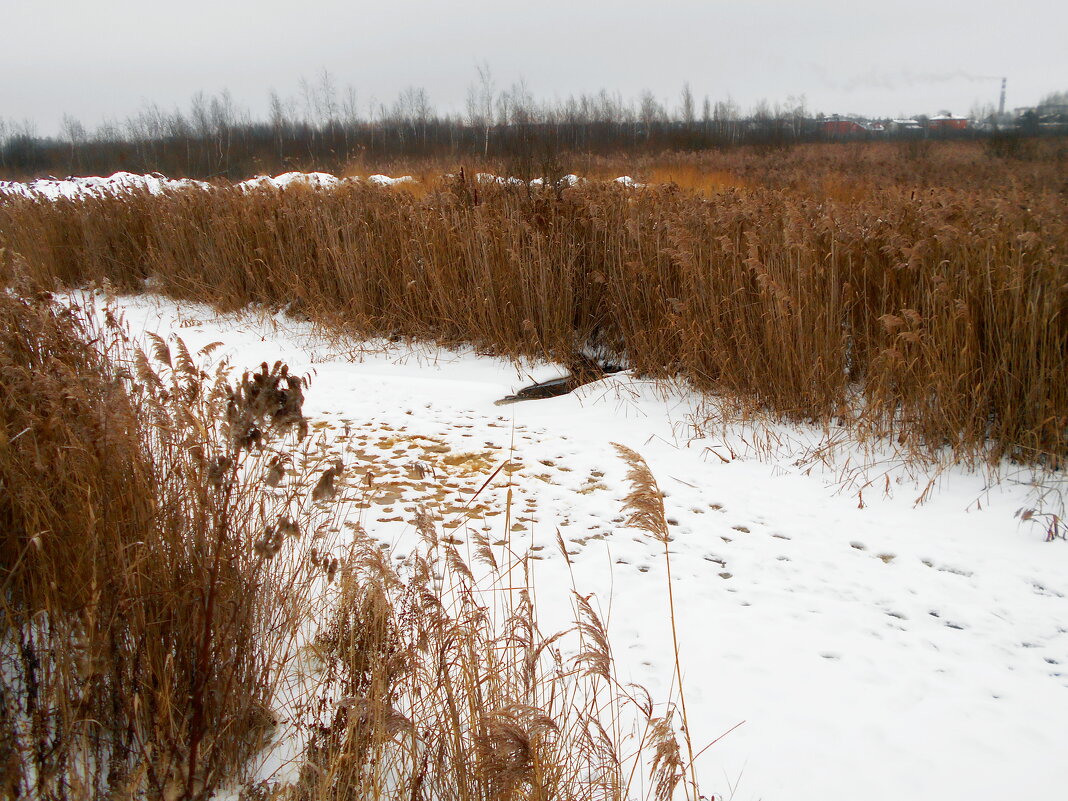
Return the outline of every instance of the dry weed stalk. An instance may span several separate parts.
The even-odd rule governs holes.
[[[690,774],[690,785],[687,790],[695,799],[699,797],[694,754],[686,705],[677,628],[669,545],[671,538],[664,510],[663,496],[651,471],[641,455],[626,446],[614,443],[615,448],[628,466],[627,479],[632,488],[625,499],[625,509],[631,513],[626,523],[650,534],[663,545],[675,672],[682,718],[682,729],[687,752],[687,761],[684,767],[670,717],[653,720],[651,727],[655,748],[653,771],[659,797],[671,798],[675,787],[685,775],[686,765]]]

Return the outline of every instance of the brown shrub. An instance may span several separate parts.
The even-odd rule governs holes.
[[[104,330],[94,328],[87,312],[52,305],[44,295],[33,301],[0,294],[0,554],[3,616],[0,625],[0,759],[3,791],[13,797],[89,799],[144,794],[171,799],[206,797],[224,779],[237,775],[271,728],[270,683],[283,610],[268,606],[264,587],[278,580],[273,563],[253,547],[265,526],[262,496],[246,477],[255,474],[259,458],[228,444],[220,424],[226,399],[224,376],[205,376],[181,342],[156,341],[153,358],[129,351],[115,320]]]

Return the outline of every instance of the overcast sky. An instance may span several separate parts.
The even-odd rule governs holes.
[[[488,64],[498,89],[523,79],[537,99],[550,99],[605,88],[630,100],[647,88],[674,109],[683,83],[689,81],[698,105],[706,94],[714,101],[731,97],[745,110],[763,98],[774,104],[803,94],[811,111],[891,116],[949,111],[965,115],[975,103],[997,103],[1001,75],[1008,78],[1008,107],[1035,104],[1044,94],[1068,89],[1068,2],[1025,0],[996,4],[970,0],[887,0],[883,2],[812,0],[664,0],[596,2],[589,0],[452,0],[445,2],[402,0],[210,0],[0,0],[0,116],[10,121],[33,120],[40,134],[57,134],[64,112],[81,119],[90,129],[106,118],[122,120],[147,102],[185,109],[194,92],[228,89],[239,106],[265,117],[269,89],[296,98],[301,77],[314,81],[327,69],[339,87],[354,86],[363,115],[370,104],[389,103],[407,86],[424,87],[438,111],[463,111],[468,86],[477,79],[476,64]]]

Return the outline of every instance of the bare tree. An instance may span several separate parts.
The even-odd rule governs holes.
[[[681,94],[681,120],[688,126],[692,126],[695,121],[695,107],[693,95],[688,81],[683,86]]]
[[[644,131],[647,140],[651,137],[653,126],[659,122],[666,118],[666,113],[651,91],[645,89],[641,95],[639,101],[640,106],[639,111],[640,118]]]
[[[315,94],[317,102],[317,114],[321,126],[326,127],[332,134],[335,123],[339,120],[340,110],[336,94],[336,89],[334,81],[328,70],[324,69],[320,76],[318,90]]]
[[[731,143],[737,142],[740,134],[740,109],[729,95],[726,101],[717,101],[714,108],[713,117],[717,133]]]
[[[225,172],[229,169],[231,148],[234,128],[238,121],[238,113],[229,90],[225,89],[217,96],[213,96],[210,102],[209,109],[211,127],[216,139],[219,163],[217,168],[218,172]]]
[[[277,92],[272,88],[269,93],[269,121],[278,149],[278,156],[281,163],[284,159],[284,139],[289,125],[284,104]]]
[[[406,87],[400,94],[395,107],[395,115],[398,120],[410,127],[414,135],[421,132],[425,144],[426,129],[433,114],[433,110],[429,100],[429,96],[423,87]]]
[[[347,85],[345,91],[342,103],[342,118],[345,125],[350,128],[354,128],[359,123],[358,99],[356,89],[351,85]]]
[[[794,138],[800,137],[803,129],[805,119],[808,117],[807,102],[805,94],[799,95],[788,95],[782,117],[785,118]]]
[[[69,171],[72,175],[76,170],[76,156],[78,147],[86,140],[86,131],[82,123],[76,118],[70,114],[64,113],[62,119],[62,126],[63,136],[70,146]]]
[[[191,99],[191,108],[190,113],[194,130],[197,136],[202,139],[206,139],[212,134],[212,129],[207,100],[202,91],[198,91]]]
[[[93,141],[101,143],[112,143],[120,141],[122,137],[120,125],[114,119],[110,118],[105,118],[97,127],[93,134]]]
[[[480,65],[476,65],[478,76],[478,81],[468,87],[467,102],[467,115],[470,126],[483,129],[483,156],[487,158],[488,154],[490,132],[493,122],[495,91],[494,83],[488,63],[484,62]]]
[[[521,78],[518,82],[512,84],[510,88],[499,93],[496,100],[498,124],[506,125],[511,124],[523,124],[533,121],[534,113],[534,98],[527,85],[525,79]]]

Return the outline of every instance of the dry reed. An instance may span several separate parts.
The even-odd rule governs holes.
[[[746,177],[744,162],[729,172],[750,188],[694,192],[671,185],[634,189],[594,182],[569,188],[508,186],[451,177],[419,198],[402,190],[347,184],[333,190],[217,189],[48,201],[10,199],[0,204],[0,234],[8,250],[6,278],[46,288],[106,281],[124,291],[153,290],[234,309],[254,302],[303,314],[336,331],[470,343],[505,354],[569,359],[576,350],[595,348],[624,360],[641,375],[682,379],[733,400],[741,414],[760,410],[795,420],[848,425],[861,436],[896,437],[916,454],[943,453],[968,462],[1009,458],[1057,469],[1068,451],[1068,290],[1068,229],[1063,193],[1050,183],[1051,171],[1029,163],[999,168],[1014,181],[991,189],[978,180],[993,170],[983,161],[968,181],[967,159],[946,160],[948,175],[968,189],[945,187],[898,151],[871,149],[843,173],[815,171],[804,151],[767,156],[759,182]]]
[[[180,340],[155,339],[151,356],[131,347],[113,316],[103,328],[93,326],[90,311],[53,306],[44,295],[27,301],[6,294],[0,297],[0,391],[3,423],[0,444],[0,543],[3,587],[0,644],[0,728],[2,785],[8,797],[79,799],[123,797],[206,798],[224,781],[237,777],[274,727],[270,701],[276,657],[292,634],[284,597],[304,584],[299,561],[271,558],[290,543],[275,542],[276,520],[299,515],[297,485],[269,499],[255,488],[266,461],[263,446],[287,447],[282,421],[234,394],[223,366],[210,376],[201,369],[207,353],[191,354]],[[259,447],[253,451],[247,434],[258,425]],[[286,423],[301,415],[290,403]]]
[[[423,513],[413,521],[422,543],[400,568],[352,521],[339,491],[345,471],[309,442],[302,408],[306,384],[280,363],[235,377],[226,362],[211,366],[212,345],[192,354],[181,340],[150,335],[148,353],[135,347],[109,309],[98,327],[94,309],[55,305],[45,292],[30,299],[0,294],[0,493],[2,616],[0,632],[0,791],[10,798],[100,799],[109,798],[208,799],[218,788],[245,786],[244,797],[408,799],[603,799],[617,801],[643,793],[633,786],[640,767],[651,769],[653,798],[668,801],[684,766],[671,716],[656,716],[649,696],[616,681],[607,631],[589,599],[575,593],[576,625],[570,630],[547,636],[539,629],[527,559],[494,552],[487,537],[472,531],[472,565]],[[306,744],[294,783],[252,783],[254,761],[280,736],[295,737],[302,725]],[[313,654],[310,684],[286,697],[299,729],[278,726],[279,687]],[[349,543],[320,536],[344,523],[355,533]]]
[[[336,617],[317,639],[317,652],[329,679],[323,686],[324,697],[332,699],[312,728],[299,782],[284,790],[286,796],[303,801],[350,798],[522,799],[621,799],[629,797],[626,769],[632,751],[648,751],[650,732],[617,737],[618,720],[628,706],[641,727],[650,728],[649,716],[613,678],[606,634],[595,615],[582,617],[580,651],[571,661],[559,649],[574,638],[574,633],[541,634],[528,580],[513,588],[502,581],[509,573],[524,573],[524,565],[487,567],[480,584],[471,566],[423,522],[427,545],[398,570],[384,560],[376,543],[358,539],[342,571]]]

